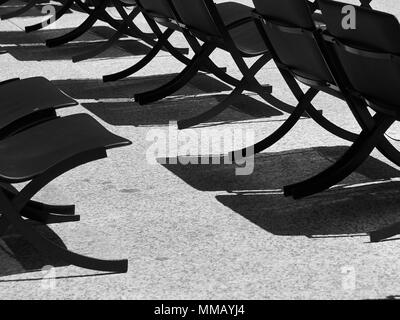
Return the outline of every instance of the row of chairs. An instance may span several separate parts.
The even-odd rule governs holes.
[[[201,70],[210,72],[233,87],[231,94],[223,101],[204,113],[178,122],[178,128],[183,129],[202,123],[222,112],[245,90],[257,93],[266,103],[291,114],[287,120],[273,133],[253,146],[232,152],[230,157],[251,156],[262,151],[278,141],[295,125],[302,115],[307,115],[328,131],[351,142],[351,147],[336,163],[323,172],[305,181],[284,187],[284,195],[299,199],[323,191],[338,183],[359,167],[375,148],[396,165],[400,165],[400,152],[385,138],[385,133],[394,122],[399,119],[397,91],[400,78],[398,54],[399,22],[394,16],[374,10],[370,7],[370,0],[361,1],[361,6],[356,8],[356,29],[345,29],[342,24],[344,3],[328,0],[311,2],[304,0],[253,0],[254,9],[234,2],[224,3],[217,5],[211,0],[135,0],[157,38],[158,47],[129,70],[137,71],[154,57],[156,51],[165,46],[173,32],[181,32],[195,53],[181,73],[162,87],[135,95],[136,102],[143,105],[160,100],[172,94],[185,85]],[[311,104],[319,92],[324,92],[346,102],[361,128],[361,133],[350,132],[329,121]],[[260,84],[254,76],[272,59],[299,103],[294,107],[274,98],[271,87]],[[210,55],[217,48],[228,52],[242,74],[242,79],[234,79],[211,61]],[[400,231],[397,225],[371,233],[371,241],[378,241]],[[258,57],[257,61],[249,68],[245,62],[245,57]],[[309,89],[304,93],[298,83],[306,85]],[[163,33],[158,25],[165,27]]]
[[[223,101],[204,113],[178,122],[179,129],[184,129],[206,121],[226,109],[245,89],[257,93],[267,104],[290,114],[287,120],[274,132],[254,145],[231,153],[233,159],[239,155],[251,156],[264,150],[282,138],[297,122],[301,116],[310,117],[329,132],[352,142],[351,147],[336,163],[323,172],[303,182],[284,187],[285,195],[298,199],[320,192],[338,183],[358,168],[375,148],[396,165],[400,165],[400,153],[386,138],[384,134],[393,123],[399,119],[397,91],[400,78],[399,63],[400,48],[397,42],[400,30],[398,21],[394,16],[368,8],[370,1],[363,1],[361,7],[356,7],[357,29],[346,30],[342,26],[342,13],[343,3],[330,0],[309,1],[305,0],[254,0],[254,9],[232,1],[216,5],[212,0],[135,0],[133,12],[143,14],[153,33],[154,44],[149,53],[133,66],[128,69],[105,78],[105,80],[116,80],[140,70],[152,60],[161,49],[166,50],[185,65],[184,69],[173,79],[161,87],[150,91],[136,94],[134,99],[140,104],[148,104],[162,99],[172,94],[182,87],[200,71],[209,72],[232,87],[232,93]],[[28,214],[24,211],[30,204],[29,200],[50,178],[74,166],[76,160],[72,154],[72,165],[59,165],[59,159],[53,160],[46,168],[50,173],[39,166],[28,166],[41,178],[33,179],[28,190],[14,200],[15,190],[3,189],[13,193],[7,197],[0,195],[0,200],[8,213],[3,215],[10,222],[16,225],[29,240],[43,248],[48,246],[31,236],[32,230],[22,226],[21,216]],[[331,122],[313,106],[312,102],[319,92],[324,92],[345,101],[362,129],[361,133],[350,132]],[[272,96],[272,87],[259,83],[255,76],[272,59],[299,103],[294,107]],[[210,56],[217,48],[229,53],[242,75],[241,79],[234,78],[211,60]],[[174,32],[182,32],[194,54],[190,59],[168,41]],[[48,121],[36,120],[37,112],[31,112],[28,118],[34,117],[35,126],[4,140],[9,141],[22,134],[33,140],[32,130],[42,133],[54,120]],[[378,241],[399,232],[398,225],[371,233],[371,241]],[[127,144],[127,140],[112,135],[111,143],[99,138],[105,148]],[[91,268],[121,270],[121,261],[118,269],[113,262],[85,264]],[[96,12],[105,12],[106,1],[101,0],[89,13],[89,17]],[[18,172],[18,178],[13,180],[2,179],[8,183],[24,181],[35,176]],[[51,151],[58,142],[46,144],[46,151],[52,154],[49,158],[59,156]],[[244,60],[248,57],[258,58],[250,68]],[[126,13],[122,23],[132,24],[132,16]],[[75,153],[75,142],[65,147],[70,152]],[[80,256],[73,264],[86,266]],[[96,149],[86,160],[100,156]],[[299,82],[308,87],[306,93],[301,89]],[[22,165],[25,158],[21,154],[22,160],[12,159]],[[71,117],[88,119],[89,116],[77,115]],[[0,167],[10,170],[5,161]],[[53,247],[48,247],[48,251],[57,254]],[[19,82],[10,82],[2,85],[11,85]],[[61,118],[56,121],[68,121]],[[116,32],[123,33],[120,28]]]
[[[2,98],[0,102],[0,206],[1,210],[0,221],[0,235],[6,234],[10,229],[20,234],[34,246],[41,255],[68,264],[99,271],[125,273],[128,269],[128,259],[114,260],[106,260],[94,258],[73,252],[49,239],[44,237],[28,220],[44,224],[53,224],[79,221],[80,217],[75,211],[75,205],[52,205],[33,200],[32,199],[39,191],[59,176],[81,165],[107,157],[107,150],[132,144],[129,140],[110,132],[91,116],[83,113],[60,117],[57,113],[58,109],[76,106],[78,102],[54,86],[49,80],[43,77],[33,77],[24,79],[15,78],[0,82],[0,94]],[[16,15],[21,14],[33,6],[29,3],[26,9],[17,11]],[[26,183],[20,191],[14,185],[20,183]]]

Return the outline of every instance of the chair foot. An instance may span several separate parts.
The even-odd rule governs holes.
[[[21,211],[21,215],[28,219],[33,220],[39,222],[43,224],[53,224],[60,223],[73,222],[80,221],[80,216],[78,215],[72,214],[74,215],[68,214],[56,214],[44,211],[44,210],[35,209],[30,207],[26,207]]]
[[[105,10],[108,1],[102,1],[100,5],[94,10],[80,26],[76,28],[72,31],[59,37],[51,39],[46,40],[46,46],[52,48],[50,47],[55,47],[60,45],[65,44],[79,37],[91,28]]]
[[[116,81],[122,79],[131,75],[137,72],[143,68],[151,62],[155,56],[159,53],[163,46],[165,41],[170,37],[173,32],[173,29],[168,29],[163,35],[163,36],[149,52],[140,60],[132,66],[126,69],[116,73],[108,75],[103,76],[103,82],[107,82]]]
[[[214,45],[205,44],[193,58],[189,64],[173,79],[164,85],[156,89],[134,95],[135,101],[141,105],[149,104],[155,102],[164,98],[176,92],[190,81],[197,73],[201,67],[203,63],[216,48]]]
[[[341,158],[327,169],[311,178],[305,181],[284,187],[284,193],[286,196],[291,195],[294,199],[298,199],[309,196],[329,188],[342,180],[348,176],[355,170],[365,161],[376,146],[386,130],[387,130],[395,120],[388,117],[377,114],[374,118],[376,121],[374,128],[368,131],[363,131],[358,138],[344,154]]]
[[[308,105],[314,98],[318,94],[318,90],[310,88],[304,95],[294,110],[281,126],[270,135],[252,146],[243,149],[230,152],[228,155],[231,159],[247,157],[261,152],[268,148],[277,142],[290,131],[293,127],[299,120],[306,110]]]
[[[379,242],[394,236],[400,234],[400,223],[395,223],[395,224],[383,228],[369,233],[371,243],[372,242]]]

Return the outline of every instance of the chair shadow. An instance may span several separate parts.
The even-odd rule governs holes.
[[[26,12],[18,16],[19,17],[36,17],[45,16],[42,12],[43,8],[47,5],[51,4],[55,9],[57,11],[62,7],[62,3],[57,3],[50,1],[37,1],[39,2],[35,4],[35,6],[30,9]],[[9,1],[5,4],[1,6],[0,7],[0,15],[15,11],[21,8],[26,5],[29,1],[27,0],[19,0],[17,1]],[[70,14],[74,12],[71,10],[67,10],[65,14]]]
[[[20,61],[71,60],[72,56],[96,47],[108,40],[115,31],[112,27],[100,26],[94,26],[87,32],[72,42],[53,48],[49,48],[44,45],[45,41],[66,34],[75,28],[50,29],[40,30],[34,33],[27,33],[20,31],[0,32],[0,48],[7,51],[16,59]],[[107,59],[124,57],[139,56],[147,54],[150,49],[150,47],[132,38],[124,36],[110,48],[94,58],[99,59]]]
[[[68,94],[81,102],[82,106],[109,124],[117,126],[137,126],[166,125],[171,121],[188,118],[203,112],[214,106],[226,97],[231,88],[222,82],[204,73],[200,73],[172,97],[163,100],[146,106],[141,106],[134,102],[134,94],[158,87],[168,82],[175,74],[130,78],[115,82],[104,83],[100,80],[87,79],[81,80],[62,80],[52,81],[55,85]],[[244,95],[232,104],[232,108],[225,111],[209,122],[219,122],[249,120],[254,118],[280,116],[282,112],[263,103],[247,95]]]
[[[42,270],[44,266],[61,267],[69,265],[60,260],[53,257],[41,254],[26,240],[22,236],[9,229],[7,233],[0,237],[0,255],[2,263],[0,265],[0,278],[2,277],[33,272]],[[32,222],[35,226],[35,230],[40,233],[43,237],[48,238],[62,248],[67,248],[63,242],[49,227]]]
[[[371,157],[354,173],[342,182],[342,185],[299,201],[283,197],[282,186],[302,180],[324,169],[342,154],[348,148],[341,146],[294,150],[286,152],[258,154],[255,158],[255,165],[253,174],[246,176],[235,176],[235,164],[207,165],[184,165],[164,164],[165,167],[194,188],[204,191],[221,192],[227,192],[216,196],[218,201],[258,226],[275,235],[284,236],[305,236],[310,238],[356,236],[364,235],[369,232],[400,221],[400,183],[389,180],[400,176],[400,172],[392,167],[376,159]],[[159,159],[163,164],[173,159]]]

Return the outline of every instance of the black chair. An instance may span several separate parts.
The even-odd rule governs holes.
[[[57,89],[50,81],[42,77],[34,77],[21,80],[17,78],[8,80],[0,83],[0,95],[2,99],[0,102],[0,140],[6,138],[29,128],[47,121],[57,119],[56,109],[77,105],[77,102]],[[74,205],[60,206],[50,205],[34,201],[30,201],[27,206],[23,209],[23,213],[31,215],[39,212],[42,216],[46,212],[46,219],[41,222],[66,222],[79,220],[79,216],[75,214]],[[12,194],[16,194],[17,190],[8,184],[0,183],[0,189]]]
[[[190,59],[184,56],[189,53],[188,49],[175,48],[169,41],[169,39],[176,30],[176,26],[168,22],[168,20],[171,15],[168,11],[169,9],[164,8],[166,0],[153,0],[137,1],[135,0],[135,4],[137,5],[137,9],[141,11],[145,18],[156,38],[156,41],[152,44],[152,48],[146,55],[133,65],[125,69],[115,73],[103,76],[103,81],[106,82],[116,81],[127,77],[137,72],[147,66],[162,49],[166,50],[176,59],[186,65],[190,63]],[[155,21],[152,19],[155,19],[167,28],[165,31],[162,31]],[[129,18],[116,7],[125,21],[129,21]],[[131,0],[123,0],[127,2]]]
[[[88,13],[88,17],[77,27],[71,31],[63,35],[56,38],[46,40],[47,47],[54,47],[62,45],[74,40],[86,32],[99,20],[106,22],[116,30],[115,34],[103,44],[99,45],[93,49],[84,52],[72,57],[72,61],[76,62],[92,58],[111,47],[122,35],[126,35],[141,39],[150,45],[154,44],[153,35],[145,33],[138,28],[133,21],[139,15],[140,11],[133,0],[126,0],[122,1],[118,0],[95,0],[88,2],[84,2],[80,0],[67,0],[59,10],[51,17],[44,21],[25,27],[25,32],[32,32],[43,28],[53,23],[58,20],[69,10],[76,4],[75,8],[79,8],[84,12]],[[111,5],[114,6],[122,18],[118,20],[114,18],[107,12],[106,8]],[[131,8],[129,15],[123,8]]]
[[[235,2],[229,2],[216,5],[210,0],[181,1],[153,0],[139,0],[138,5],[142,7],[145,14],[149,19],[149,25],[154,25],[156,21],[167,26],[172,30],[178,30],[182,32],[194,51],[195,55],[180,74],[175,78],[160,88],[135,95],[135,100],[140,104],[148,104],[164,98],[172,94],[182,87],[201,70],[208,70],[221,80],[234,87],[232,93],[222,102],[206,112],[189,119],[178,121],[178,128],[183,129],[203,122],[215,116],[227,108],[245,89],[255,92],[277,108],[289,112],[293,111],[292,107],[275,98],[271,95],[272,87],[268,85],[261,85],[255,78],[256,73],[271,59],[269,52],[259,36],[251,17],[251,8]],[[209,56],[217,47],[230,53],[234,61],[241,71],[243,79],[235,79],[214,65]],[[249,68],[243,59],[247,57],[259,57],[258,61]]]
[[[145,17],[147,22],[158,39],[156,43],[148,53],[140,60],[132,66],[124,70],[111,74],[103,76],[103,82],[116,81],[129,76],[137,72],[150,63],[153,59],[163,48],[169,52],[173,57],[185,65],[189,65],[192,61],[183,55],[189,51],[176,48],[169,42],[170,37],[177,31],[181,33],[182,29],[177,23],[175,19],[175,15],[168,0],[143,0],[141,1],[135,1],[138,6]],[[248,18],[251,8],[237,4],[231,4],[222,3],[217,6],[229,23],[240,20],[244,17]],[[203,71],[213,73],[219,78],[226,82],[234,82],[235,80],[224,72],[227,68],[218,68],[209,58],[200,69]],[[200,51],[200,46],[196,38],[187,33],[183,33],[191,48],[196,52]],[[164,26],[166,30],[162,31],[158,25]]]
[[[341,27],[341,11],[343,3],[323,0],[319,1],[323,15],[327,25],[327,30],[325,37],[329,51],[335,62],[345,76],[345,83],[351,96],[363,101],[376,112],[373,125],[364,128],[359,137],[344,155],[333,165],[323,172],[304,182],[288,187],[289,192],[296,198],[304,197],[331,187],[349,175],[362,164],[375,147],[379,147],[384,139],[384,135],[387,130],[396,120],[400,120],[399,104],[400,76],[400,45],[398,41],[400,34],[400,26],[397,18],[389,14],[368,9],[356,8],[357,26],[355,30],[346,30]],[[375,242],[399,233],[400,229],[400,223],[371,233],[371,241]],[[366,107],[364,103],[355,105],[360,110]]]
[[[350,174],[368,157],[372,150],[376,147],[391,160],[398,161],[393,156],[392,150],[384,137],[384,133],[397,117],[394,106],[397,102],[398,78],[399,76],[396,55],[400,53],[400,46],[397,41],[400,32],[400,28],[397,20],[394,16],[369,9],[357,8],[357,28],[353,30],[345,30],[341,24],[343,3],[331,1],[319,1],[327,28],[320,45],[331,72],[336,74],[335,78],[343,93],[350,108],[358,115],[367,113],[367,105],[376,112],[372,122],[366,123],[362,126],[363,131],[349,150],[337,163],[322,173],[304,182],[285,187],[285,194],[298,198],[304,197],[321,191],[330,187],[343,179]]]
[[[23,217],[43,223],[63,222],[63,215],[51,213],[38,205],[33,207],[31,198],[49,183],[57,177],[78,166],[107,156],[106,149],[129,145],[130,141],[115,135],[109,132],[90,116],[86,114],[77,114],[44,122],[0,141],[0,183],[9,187],[0,189],[0,231],[4,232],[9,224],[25,238],[44,256],[50,256],[66,263],[94,270],[110,272],[126,272],[128,265],[127,260],[104,260],[92,258],[75,253],[59,246],[50,240],[45,238],[36,231],[33,225],[28,223]],[[11,186],[14,183],[29,182],[19,191]]]
[[[57,88],[47,79],[43,77],[34,77],[21,80],[17,78],[8,80],[0,83],[0,94],[1,98],[0,105],[0,139],[15,133],[33,125],[57,117],[56,110],[62,108],[73,106],[78,104],[75,100],[68,96]]]

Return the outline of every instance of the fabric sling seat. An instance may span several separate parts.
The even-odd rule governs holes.
[[[89,115],[85,114],[77,114],[44,122],[0,141],[0,182],[9,185],[22,182],[27,182],[21,191],[4,189],[0,189],[0,204],[1,210],[0,225],[3,232],[9,224],[33,245],[41,254],[51,256],[70,264],[89,269],[112,272],[127,272],[127,260],[102,260],[81,255],[68,250],[61,247],[37,233],[32,224],[28,224],[24,217],[44,223],[54,215],[57,223],[57,215],[48,212],[39,207],[34,210],[24,210],[32,197],[50,182],[62,174],[80,165],[99,159],[107,157],[106,150],[113,148],[129,145],[130,141],[113,134],[108,131]]]

